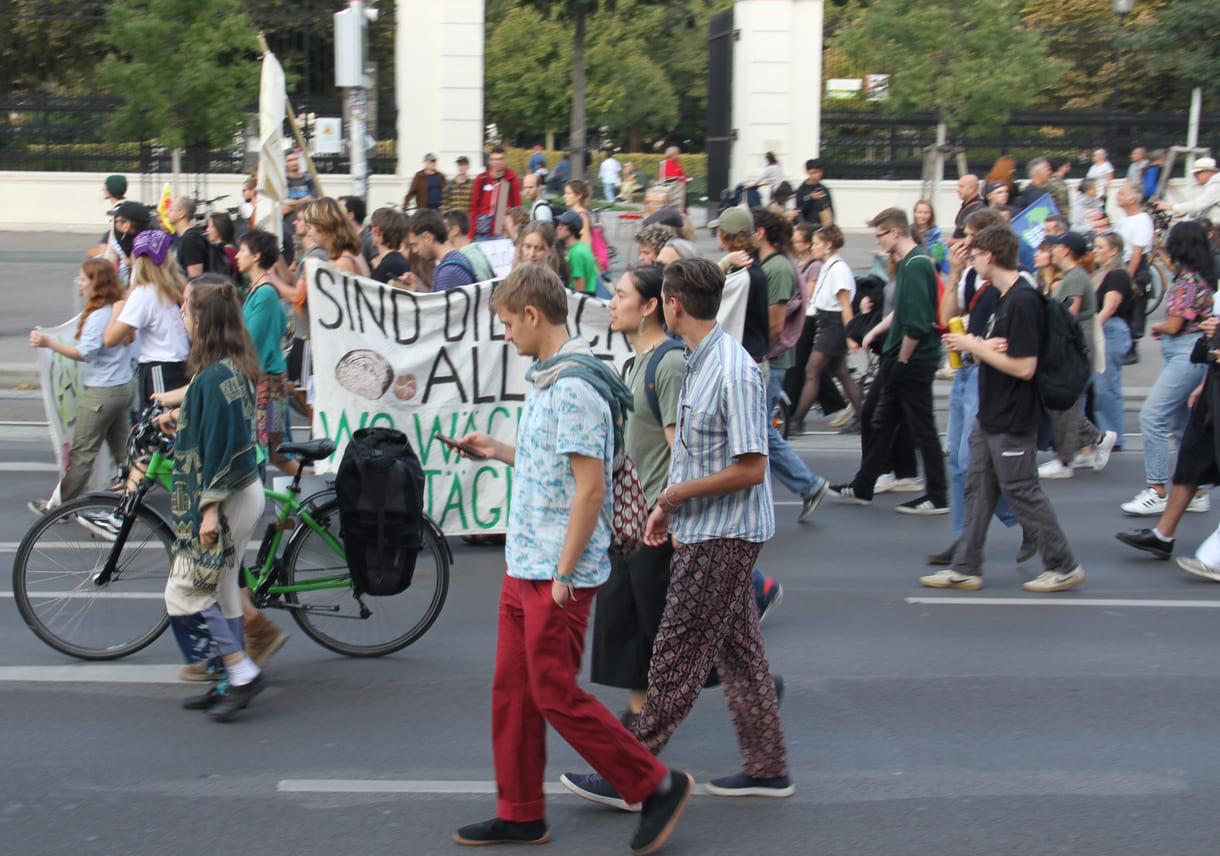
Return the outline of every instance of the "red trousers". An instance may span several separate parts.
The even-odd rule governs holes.
[[[492,741],[498,792],[497,817],[510,822],[527,822],[545,818],[544,784],[547,723],[629,802],[641,802],[651,796],[668,771],[595,697],[583,691],[577,684],[590,609],[597,588],[577,589],[575,599],[560,607],[553,601],[551,581],[522,580],[505,575],[499,609],[496,665],[492,694]]]

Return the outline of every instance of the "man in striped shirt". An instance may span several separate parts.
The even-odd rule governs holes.
[[[651,660],[647,697],[634,731],[647,748],[658,754],[690,710],[713,665],[719,672],[743,757],[743,771],[707,783],[707,792],[722,796],[790,796],[793,792],[774,682],[765,655],[753,593],[752,570],[762,544],[774,535],[774,514],[768,467],[766,383],[756,362],[716,321],[725,278],[717,266],[704,259],[681,259],[666,266],[662,293],[664,314],[669,330],[683,339],[688,349],[668,482],[648,520],[646,543],[656,545],[673,535],[675,546],[668,597]]]

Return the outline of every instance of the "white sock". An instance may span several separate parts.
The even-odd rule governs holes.
[[[1168,543],[1172,543],[1175,539],[1171,537],[1168,537],[1161,533],[1158,526],[1158,528],[1153,528],[1153,532],[1158,539],[1164,542]]]
[[[237,664],[225,664],[230,680],[230,684],[234,686],[241,686],[252,682],[260,673],[259,667],[247,656],[243,655],[243,659]]]

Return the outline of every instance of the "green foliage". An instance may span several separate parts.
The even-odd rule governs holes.
[[[1145,55],[1147,68],[1151,73],[1168,75],[1187,88],[1202,87],[1209,98],[1215,99],[1220,86],[1220,5],[1213,0],[1176,0],[1158,12],[1153,23],[1131,35],[1126,42]]]
[[[988,126],[1001,126],[1012,111],[1029,105],[1039,89],[1054,80],[1056,68],[1039,33],[1021,23],[1021,0],[887,0],[870,4],[856,0],[832,45],[870,73],[892,75],[885,109],[892,113],[932,111],[953,130],[967,123]]]
[[[533,8],[516,8],[496,22],[488,21],[485,51],[485,120],[496,123],[506,135],[527,131],[536,137],[547,130],[566,128],[571,97],[571,32],[565,25],[553,18],[545,17]]]
[[[107,8],[106,29],[101,38],[108,51],[98,70],[98,79],[105,90],[123,99],[123,105],[107,124],[107,136],[115,140],[148,139],[170,148],[204,145],[222,147],[229,144],[244,122],[244,114],[255,107],[260,74],[255,31],[238,0],[113,0]]]

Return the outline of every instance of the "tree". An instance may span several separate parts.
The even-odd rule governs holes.
[[[1220,26],[1220,6],[1212,0],[1176,0],[1158,12],[1153,23],[1129,36],[1129,43],[1146,57],[1145,62],[1150,73],[1167,75],[1187,88],[1202,87],[1206,96],[1214,103],[1220,91]]]
[[[598,19],[590,32],[589,67],[587,108],[590,124],[595,127],[605,126],[619,132],[625,132],[630,136],[629,150],[637,151],[642,130],[663,135],[678,119],[678,97],[663,68],[651,58],[648,49],[633,34],[639,22],[632,15]]]
[[[1012,111],[1030,104],[1038,90],[1053,79],[1058,69],[1049,59],[1042,35],[1021,21],[1022,0],[880,0],[870,5],[858,0],[847,7],[848,18],[833,41],[833,47],[849,56],[870,73],[892,74],[885,110],[894,113],[931,111],[951,130],[969,123],[986,127],[999,127]]]
[[[542,15],[534,8],[519,8],[506,15],[493,26],[489,26],[485,49],[485,87],[486,121],[493,122],[509,137],[525,132],[537,135],[563,127],[568,119],[571,94],[571,43],[566,29],[560,22]]]
[[[106,124],[107,135],[115,141],[137,139],[154,140],[171,150],[192,146],[220,147],[231,144],[257,98],[259,72],[256,33],[238,0],[112,0],[107,9],[106,27],[100,38],[108,49],[97,77],[106,90],[123,99],[123,105]]]

